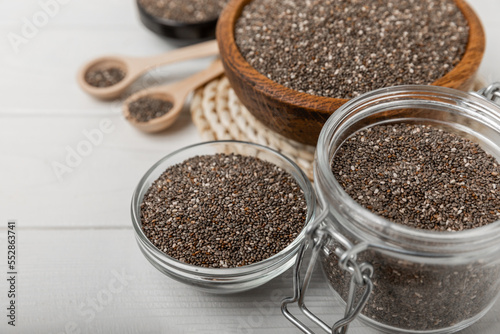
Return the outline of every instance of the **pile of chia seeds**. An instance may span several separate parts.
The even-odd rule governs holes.
[[[94,87],[103,88],[112,86],[122,81],[125,76],[125,72],[119,68],[115,67],[109,67],[111,68],[91,70],[85,74],[85,81],[90,85]]]
[[[372,280],[374,287],[369,299],[362,312],[366,317],[381,323],[401,329],[418,331],[435,330],[451,327],[463,321],[473,318],[482,312],[495,301],[500,289],[498,282],[500,275],[500,266],[497,260],[494,264],[483,261],[474,262],[467,265],[438,264],[434,265],[407,261],[372,251],[367,251],[358,255],[358,263],[365,262],[371,263],[374,268]],[[345,302],[347,298],[349,289],[350,275],[339,268],[338,259],[334,254],[322,258],[322,264],[327,277],[332,287]]]
[[[430,84],[450,71],[461,59],[467,46],[469,33],[467,21],[453,0],[285,0],[281,1],[253,0],[244,9],[236,24],[235,33],[236,42],[244,58],[258,71],[277,83],[297,91],[319,96],[338,98],[351,98],[378,88],[404,84]]]
[[[333,159],[332,170],[335,177],[350,196],[365,208],[396,223],[419,229],[438,231],[459,231],[480,227],[500,219],[500,193],[498,189],[500,182],[500,168],[497,160],[471,141],[453,133],[428,125],[399,123],[391,125],[378,125],[359,131],[346,140],[338,149]],[[362,312],[365,316],[383,324],[407,330],[434,330],[450,327],[478,315],[493,302],[499,291],[500,263],[484,259],[466,264],[457,264],[450,262],[431,264],[412,262],[383,253],[369,250],[358,255],[358,262],[370,262],[374,268],[373,282],[374,288],[367,304]],[[348,295],[350,275],[339,268],[337,255],[323,257],[323,267],[332,286],[345,301]]]
[[[500,219],[500,166],[497,160],[486,152],[477,144],[460,136],[431,126],[400,123],[393,125],[371,127],[355,134],[341,145],[333,159],[332,170],[336,178],[349,195],[361,205],[375,213],[397,223],[420,229],[443,231],[459,231],[483,226]]]
[[[139,4],[144,8],[146,12],[154,16],[175,21],[189,23],[195,23],[208,21],[217,19],[220,13],[229,0],[139,0]]]
[[[141,206],[142,229],[149,240],[159,249],[168,255],[182,262],[202,267],[221,268],[232,268],[259,262],[276,254],[288,246],[298,235],[304,226],[307,212],[307,206],[302,190],[290,174],[273,164],[254,157],[231,154],[216,154],[193,157],[169,168],[153,183],[144,196]]]
[[[169,101],[163,99],[146,97],[142,97],[134,101],[128,105],[129,117],[139,122],[146,122],[153,119],[160,117],[168,113],[173,107],[173,103]]]

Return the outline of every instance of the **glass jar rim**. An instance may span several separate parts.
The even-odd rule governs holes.
[[[370,233],[374,233],[378,236],[397,242],[399,237],[403,236],[416,242],[422,241],[440,244],[463,244],[473,241],[478,243],[483,242],[488,245],[496,243],[500,240],[500,220],[481,227],[460,231],[434,231],[417,229],[393,222],[372,212],[359,204],[346,193],[331,171],[331,154],[329,145],[336,132],[341,131],[345,120],[356,110],[369,104],[376,100],[381,103],[398,95],[402,97],[418,96],[424,99],[432,97],[441,99],[439,103],[448,103],[448,101],[459,101],[469,108],[474,107],[479,112],[478,116],[490,122],[495,128],[496,132],[500,133],[500,107],[491,101],[483,98],[475,93],[468,93],[445,87],[417,85],[405,85],[378,89],[364,94],[349,101],[338,109],[330,117],[325,124],[319,136],[315,160],[315,182],[320,178],[323,186],[338,193],[344,195],[347,206],[355,210],[357,215],[364,217],[366,222],[372,225],[368,227]],[[386,235],[383,231],[391,231],[396,237]],[[435,103],[429,99],[429,106]],[[358,233],[360,228],[354,227]],[[406,108],[402,104],[400,108]]]
[[[166,263],[174,269],[187,275],[194,275],[209,278],[217,279],[232,278],[240,276],[246,276],[257,273],[278,262],[286,263],[289,257],[295,256],[297,248],[305,237],[307,227],[314,219],[316,208],[316,197],[311,182],[297,164],[283,154],[271,148],[258,144],[249,142],[233,140],[220,140],[218,141],[210,141],[193,144],[179,149],[165,156],[150,167],[140,180],[133,194],[131,204],[131,214],[133,226],[136,233],[136,237],[141,244],[146,247],[153,256]],[[239,145],[253,147],[264,151],[286,162],[293,170],[293,176],[304,193],[307,204],[307,214],[303,229],[299,234],[289,245],[279,252],[264,260],[244,266],[232,268],[206,268],[184,263],[168,255],[157,248],[144,233],[141,227],[140,209],[145,187],[150,188],[147,184],[151,176],[161,165],[187,151],[204,146],[219,145]]]

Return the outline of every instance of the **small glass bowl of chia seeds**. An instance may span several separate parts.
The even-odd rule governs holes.
[[[431,86],[399,86],[372,91],[350,101],[331,116],[321,132],[316,152],[315,169],[315,188],[318,199],[318,212],[306,235],[306,245],[313,248],[312,256],[307,266],[307,273],[303,281],[294,282],[295,297],[284,300],[282,309],[287,318],[304,331],[305,325],[287,310],[287,304],[299,301],[299,306],[309,319],[326,330],[330,327],[308,311],[302,302],[306,293],[309,276],[318,258],[333,293],[347,304],[346,318],[334,324],[332,332],[336,333],[356,318],[381,331],[392,333],[453,333],[471,325],[487,313],[500,295],[500,192],[500,106],[475,93],[467,93],[447,88]],[[301,249],[298,256],[299,269],[305,251]]]
[[[313,218],[316,202],[310,181],[295,163],[276,151],[256,144],[233,141],[214,141],[188,146],[166,156],[151,167],[140,181],[133,195],[131,208],[132,220],[138,244],[145,257],[159,270],[171,278],[208,292],[217,293],[232,293],[248,290],[261,285],[284,272],[292,266],[305,234],[305,228]]]

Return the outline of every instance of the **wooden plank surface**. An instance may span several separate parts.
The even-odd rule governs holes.
[[[298,333],[279,311],[279,299],[290,294],[290,272],[251,292],[228,296],[217,296],[199,292],[164,276],[145,260],[135,243],[130,221],[129,206],[131,195],[140,177],[158,159],[176,149],[200,140],[186,110],[174,127],[163,133],[151,136],[137,132],[121,116],[120,101],[104,102],[93,99],[81,92],[75,81],[76,71],[85,61],[102,54],[153,55],[176,47],[146,30],[138,21],[133,1],[113,0],[68,1],[39,31],[15,52],[8,38],[10,33],[20,34],[24,18],[31,19],[48,0],[34,1],[3,0],[0,5],[0,147],[0,250],[5,254],[7,219],[18,220],[19,282],[18,326],[14,329],[6,325],[4,311],[0,312],[0,333],[243,333]],[[487,49],[480,73],[486,81],[500,80],[500,0],[470,0],[483,20],[487,35]],[[307,304],[324,319],[337,320],[343,312],[341,304],[332,297],[319,272],[315,274]],[[88,133],[98,128],[104,119],[113,127],[71,171],[59,177],[53,168],[54,162],[64,163],[71,149],[75,150]],[[208,64],[210,59],[163,68],[143,77],[128,93],[153,84],[170,82],[195,72]],[[500,303],[496,303],[493,309],[479,322],[462,333],[496,334],[500,332]],[[349,330],[353,334],[377,333],[356,321]],[[0,307],[5,310],[7,285],[4,277],[0,281]],[[6,256],[2,255],[0,270],[6,272]]]
[[[69,324],[75,324],[85,333],[251,333],[287,333],[294,332],[287,321],[281,314],[279,304],[282,298],[291,294],[291,275],[290,271],[261,287],[251,291],[234,295],[220,296],[203,293],[168,278],[151,266],[139,251],[131,228],[81,228],[55,229],[24,228],[19,221],[18,243],[20,264],[19,275],[19,325],[14,332],[23,333],[59,333]],[[343,312],[341,304],[335,299],[318,271],[315,275],[308,293],[307,304],[311,310],[329,322],[339,318]],[[500,302],[479,323],[462,333],[497,334],[498,329]],[[377,333],[356,321],[351,327],[352,334]],[[0,249],[5,249],[5,238],[1,238]]]

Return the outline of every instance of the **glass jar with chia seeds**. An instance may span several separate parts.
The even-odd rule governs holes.
[[[305,333],[314,333],[288,310],[288,304],[297,302],[301,310],[309,319],[328,333],[345,333],[350,322],[357,317],[369,325],[385,332],[400,333],[453,333],[472,324],[484,315],[496,301],[500,291],[500,221],[476,228],[456,232],[423,230],[398,224],[371,212],[348,195],[332,171],[335,155],[340,146],[356,132],[376,125],[402,123],[424,124],[438,127],[478,143],[482,149],[500,161],[500,107],[485,97],[492,99],[499,95],[498,86],[482,92],[484,96],[433,86],[402,86],[381,89],[365,94],[347,103],[333,114],[322,129],[317,146],[315,165],[315,189],[319,202],[315,222],[307,228],[306,241],[299,252],[294,274],[294,296],[283,300],[282,309],[285,316]],[[345,318],[332,325],[318,318],[307,309],[304,300],[308,284],[317,259],[332,289],[346,304]],[[312,248],[311,258],[306,264],[304,256],[306,248]],[[300,270],[306,270],[303,278]]]

